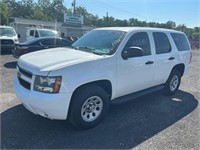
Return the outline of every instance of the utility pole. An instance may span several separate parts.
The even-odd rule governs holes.
[[[108,16],[108,12],[106,12],[106,21],[107,27],[109,25]]]
[[[76,12],[75,7],[76,9],[76,0],[73,0],[72,4],[73,8],[73,14],[77,13]]]

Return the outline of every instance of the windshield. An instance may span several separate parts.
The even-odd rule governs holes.
[[[56,36],[57,38],[58,34],[56,31],[43,30],[39,30],[40,34],[41,37],[52,36]]]
[[[9,37],[16,36],[16,33],[13,28],[0,28],[0,36],[8,36]]]
[[[101,55],[110,55],[114,54],[118,47],[121,42],[125,36],[126,32],[121,31],[109,30],[93,30],[85,35],[73,44],[72,47],[76,49],[81,50],[88,52],[90,52]]]

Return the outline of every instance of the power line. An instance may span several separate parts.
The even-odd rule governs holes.
[[[150,20],[157,21],[155,20],[157,19],[148,17],[141,15],[137,14],[127,10],[125,10],[118,8],[114,7],[111,5],[107,4],[103,2],[98,2],[100,1],[95,0],[95,2],[88,0],[84,0],[87,1],[90,3],[95,4],[93,5],[98,6],[102,8],[103,5],[106,10],[109,9],[116,10],[114,11],[121,14],[124,13],[122,14],[127,14],[132,16],[132,15],[144,18]],[[101,5],[102,6],[97,5],[97,3]]]

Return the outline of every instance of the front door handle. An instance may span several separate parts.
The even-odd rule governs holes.
[[[174,60],[176,58],[174,57],[170,57],[169,60]]]
[[[155,63],[152,61],[147,61],[145,64],[147,65]]]

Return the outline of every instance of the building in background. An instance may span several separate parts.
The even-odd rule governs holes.
[[[26,41],[27,39],[26,35],[27,29],[35,27],[36,28],[45,28],[50,29],[57,30],[60,36],[63,37],[70,37],[68,36],[76,37],[80,37],[87,32],[95,28],[96,27],[84,26],[85,25],[80,26],[74,25],[74,26],[65,22],[54,22],[38,20],[28,19],[18,18],[14,17],[10,17],[9,20],[9,25],[13,27],[20,36],[20,37],[19,41],[22,42]]]

